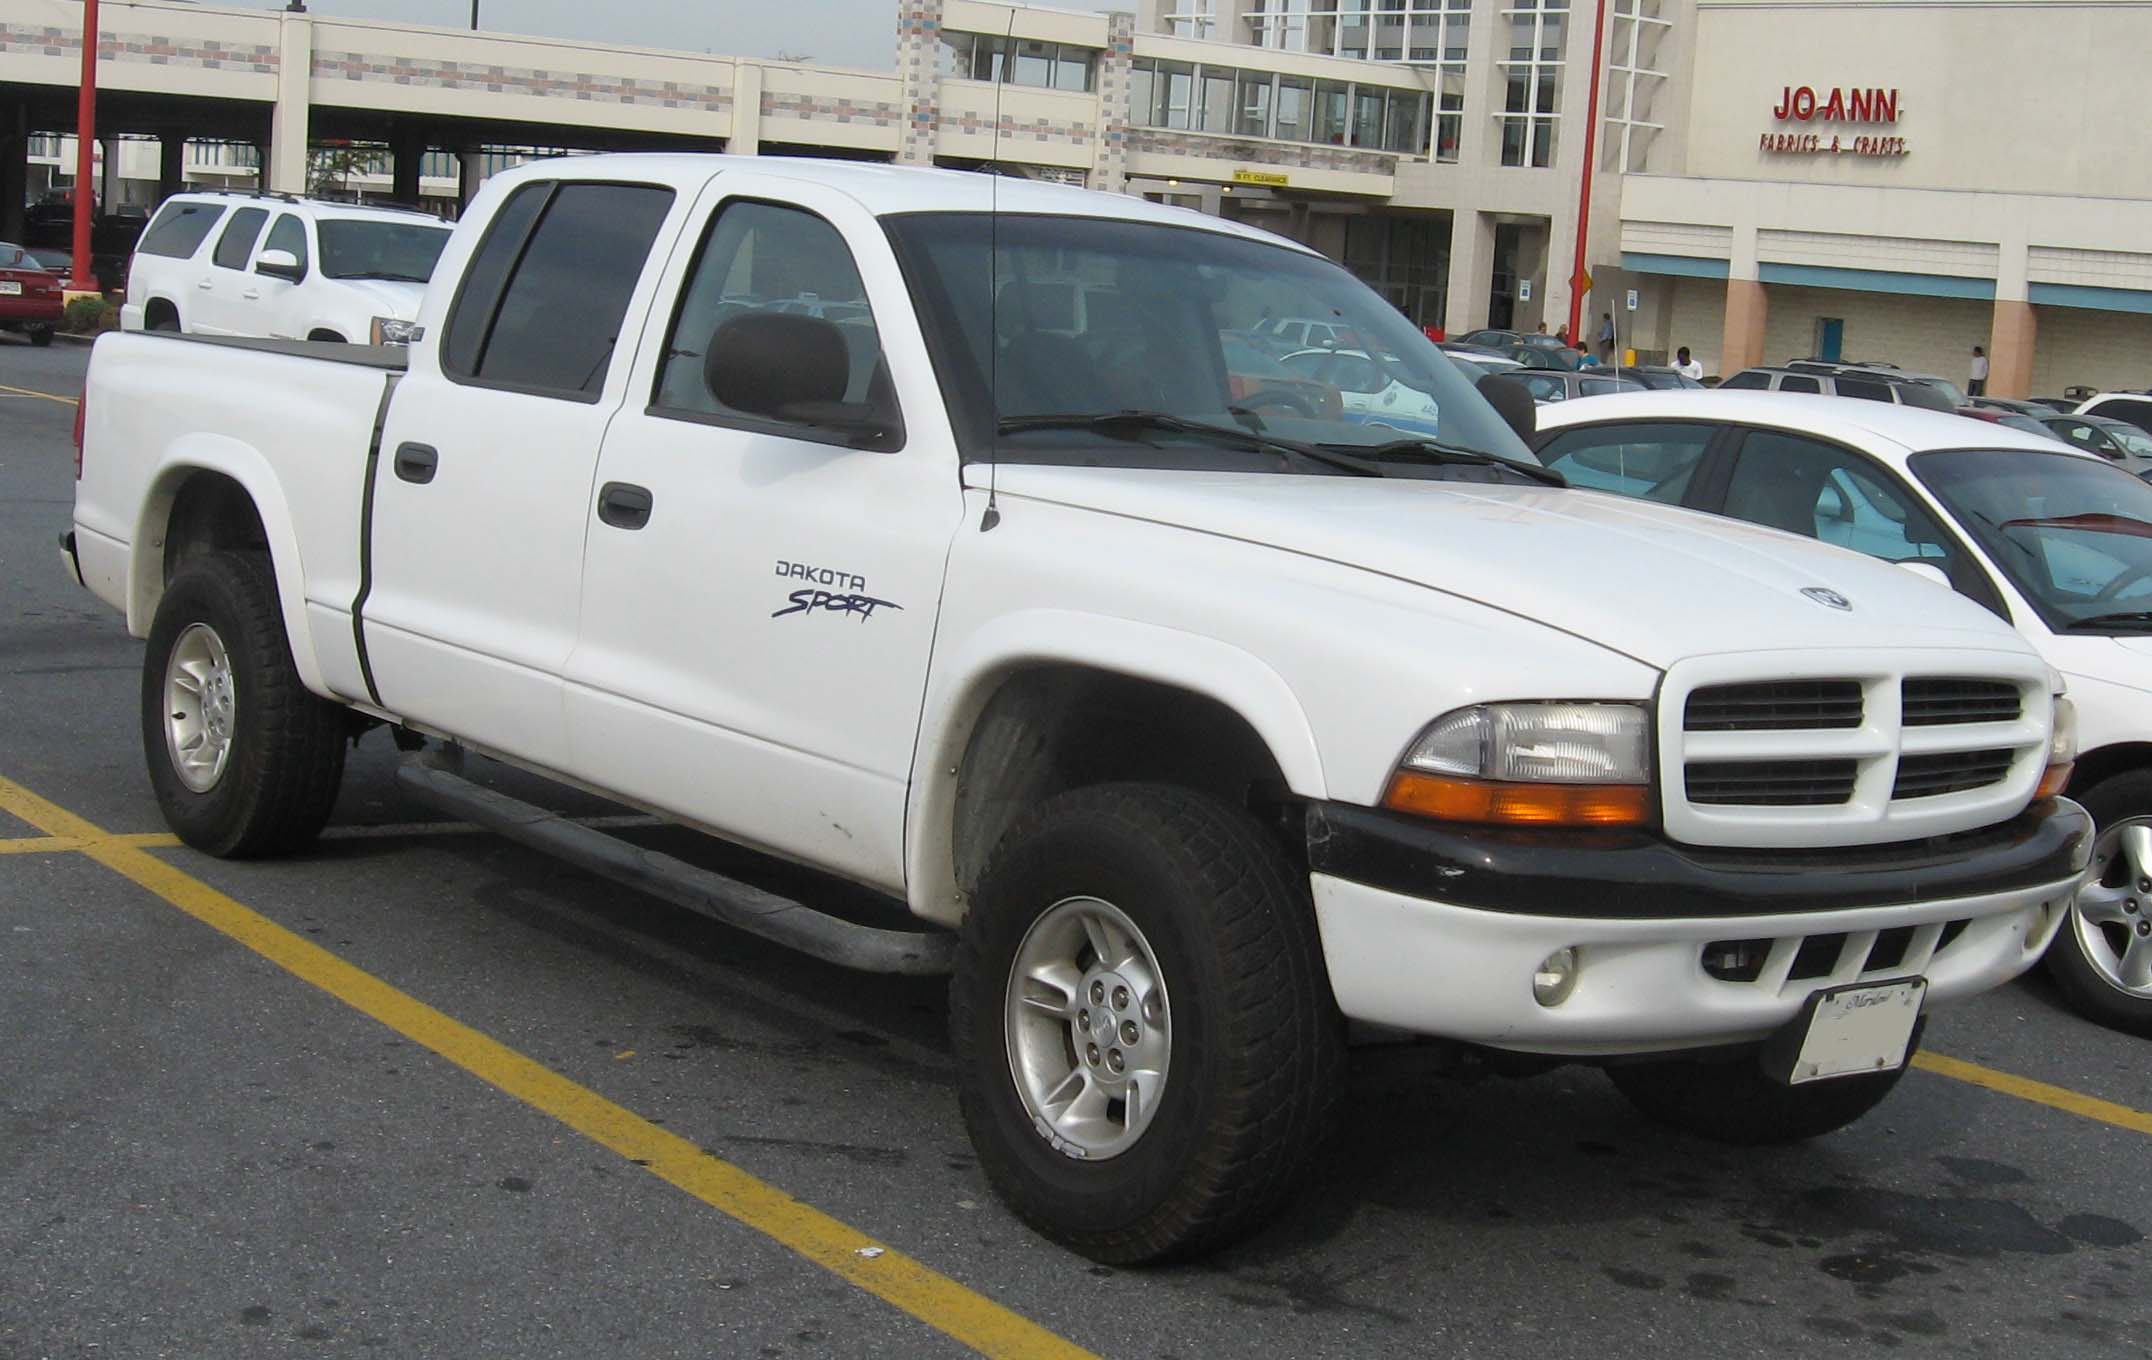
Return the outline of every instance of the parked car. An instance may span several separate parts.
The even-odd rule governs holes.
[[[1822,366],[1811,364],[1801,368],[1758,366],[1732,374],[1719,383],[1719,390],[1766,390],[1834,396],[1919,407],[1940,412],[1954,412],[1958,406],[1934,388],[1879,369],[1846,369],[1824,373]]]
[[[1591,361],[1588,353],[1553,336],[1502,329],[1484,329],[1461,338],[1464,343],[1483,346],[1512,356],[1531,367],[1573,370],[1583,367]],[[1515,353],[1520,349],[1535,352],[1529,357],[1521,357]]]
[[[1593,1062],[1649,1117],[1727,1142],[1789,1142],[1841,1128],[1884,1100],[1918,1046],[1923,1008],[2014,978],[2062,921],[2091,849],[2090,818],[2042,792],[2067,765],[2070,718],[2047,663],[2003,621],[1897,569],[1792,538],[1568,489],[1519,439],[1533,407],[1443,361],[1397,308],[1321,254],[1235,222],[1124,196],[1020,180],[774,157],[594,156],[540,161],[489,178],[457,228],[408,350],[106,335],[90,355],[66,562],[146,643],[136,713],[154,797],[186,845],[222,857],[299,851],[328,820],[350,741],[377,725],[431,744],[397,774],[412,795],[831,962],[904,973],[950,972],[951,1081],[983,1175],[1025,1221],[1081,1253],[1121,1264],[1213,1251],[1280,1211],[1327,1150],[1351,1021],[1525,1064]],[[1439,443],[1354,419],[1235,420],[1215,301],[1259,292],[1342,324],[1440,410]],[[867,888],[854,921],[544,814],[460,771],[466,748],[585,787]],[[1059,330],[1000,326],[986,263],[1112,280],[1146,324],[1097,347]],[[724,295],[796,296],[800,289],[869,303],[870,345],[830,320],[757,308],[720,316]],[[1853,753],[1864,781],[1858,804],[1788,806],[1776,788]],[[1907,727],[1898,696],[1981,698]],[[1956,791],[1889,786],[1900,760]]]
[[[1439,434],[1441,400],[1415,367],[1404,364],[1388,354],[1379,359],[1360,349],[1312,349],[1285,355],[1279,361],[1287,370],[1303,378],[1333,388],[1339,393],[1345,419],[1357,423],[1382,425],[1408,432]]]
[[[1963,421],[1924,411],[1801,401],[1756,392],[1652,394],[1645,398],[1573,404],[1544,414],[1536,451],[1574,484],[1676,504],[1766,525],[1908,566],[2013,622],[2067,680],[2077,714],[2079,758],[2066,792],[2093,812],[2100,828],[2094,872],[2077,896],[2072,919],[2047,954],[2048,968],[2082,1014],[2152,1036],[2152,901],[2140,885],[2152,879],[2152,484],[2050,439],[1997,427],[1970,431]],[[2009,703],[1988,712],[1981,687],[1965,684],[1933,697],[1934,711],[2001,722]],[[1938,773],[1928,796],[1946,798],[1954,776]]]
[[[2069,406],[2060,403],[2041,399],[2015,399],[1984,395],[1967,397],[1967,405],[1997,409],[2022,415],[2038,420],[2066,412]]]
[[[1220,333],[1220,344],[1228,379],[1230,395],[1238,406],[1260,414],[1282,410],[1315,419],[1337,419],[1343,414],[1342,396],[1334,386],[1302,376],[1240,334]]]
[[[2060,438],[2056,434],[2034,418],[2006,408],[1970,402],[1955,412],[1962,417],[2051,438]]]
[[[1789,361],[1784,367],[1790,371],[1821,375],[1842,375],[1918,385],[1932,390],[1943,398],[1947,405],[1932,402],[1905,402],[1901,404],[1921,404],[1936,410],[1957,410],[1965,406],[1969,399],[1960,387],[1941,376],[1904,370],[1893,364],[1881,362],[1840,362],[1815,359]]]
[[[2041,422],[2044,427],[2066,443],[2101,456],[2140,476],[2152,476],[2152,434],[2132,423],[2112,416],[2092,414],[2088,415],[2053,415]]]
[[[1524,365],[1498,351],[1471,344],[1444,342],[1437,347],[1454,362],[1462,366],[1475,377],[1491,373],[1515,374]]]
[[[1526,387],[1536,402],[1543,405],[1587,397],[1647,391],[1646,387],[1634,378],[1596,370],[1573,371],[1528,370],[1511,375]]]
[[[406,335],[451,230],[435,216],[408,210],[367,207],[280,195],[188,192],[168,198],[142,235],[134,256],[121,318],[122,329],[380,344]]]
[[[34,347],[49,346],[64,315],[63,287],[60,278],[44,269],[22,246],[0,242],[0,329],[24,335]]]
[[[2152,434],[2152,392],[2107,392],[2093,395],[2075,406],[2073,413],[2081,415],[2100,415],[2123,421]]]
[[[1335,348],[1359,343],[1357,332],[1351,327],[1332,319],[1287,317],[1283,318],[1266,318],[1250,328],[1248,333],[1259,342],[1271,348],[1280,355],[1308,348]]]
[[[1626,379],[1651,390],[1704,390],[1704,383],[1686,376],[1671,366],[1593,366],[1583,371],[1591,375]]]

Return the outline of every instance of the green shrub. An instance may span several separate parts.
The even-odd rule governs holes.
[[[68,303],[61,326],[67,332],[78,334],[92,334],[118,329],[119,309],[105,299],[94,297],[79,297]]]

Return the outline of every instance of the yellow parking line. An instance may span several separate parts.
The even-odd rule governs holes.
[[[2152,1134],[2152,1114],[2064,1088],[1934,1053],[1921,1052],[1913,1060],[1913,1065],[1920,1069],[2089,1119],[2141,1133]]]
[[[71,406],[79,405],[78,399],[30,389],[26,389],[4,385],[0,385],[0,392],[21,396],[39,398]]]
[[[177,847],[180,843],[177,837],[166,832],[122,835],[100,835],[96,837],[64,836],[41,836],[0,840],[0,855],[75,852],[103,845],[127,846],[140,849]]]
[[[507,1093],[822,1267],[986,1356],[1076,1360],[1090,1354],[1014,1312],[791,1196],[380,980],[128,842],[0,776],[0,810],[56,838],[84,842],[79,851],[287,971]]]

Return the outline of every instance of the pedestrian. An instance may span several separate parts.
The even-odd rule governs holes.
[[[1555,337],[1560,344],[1565,347],[1571,347],[1571,341],[1566,321],[1559,326]]]
[[[1968,394],[1972,396],[1984,396],[1989,372],[1989,362],[1981,346],[1975,345],[1972,350],[1972,357],[1969,373]]]
[[[1548,334],[1546,322],[1542,321],[1537,325],[1537,334],[1544,335]]]
[[[1615,329],[1611,311],[1604,313],[1598,337],[1599,345],[1604,359],[1611,360],[1615,338]]]
[[[1690,350],[1684,346],[1677,349],[1677,361],[1675,367],[1678,374],[1684,378],[1698,381],[1702,379],[1704,371],[1702,364],[1692,358]]]

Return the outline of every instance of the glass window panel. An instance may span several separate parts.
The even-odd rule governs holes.
[[[972,34],[943,32],[938,57],[937,74],[947,77],[969,77],[972,67],[972,55],[975,38]]]
[[[258,208],[244,208],[232,214],[231,219],[221,236],[213,254],[213,263],[220,268],[236,270],[244,268],[268,215],[267,210]]]
[[[1379,147],[1384,145],[1384,123],[1386,100],[1384,91],[1360,89],[1355,92],[1352,143],[1357,146]],[[1400,103],[1409,102],[1410,97],[1400,94],[1398,98]]]
[[[1269,120],[1272,103],[1273,77],[1267,73],[1241,72],[1238,79],[1238,114],[1235,131],[1242,135],[1255,136],[1270,136]]]
[[[1312,97],[1312,82],[1302,77],[1282,76],[1278,78],[1274,135],[1281,140],[1300,140],[1306,136],[1310,118]]]
[[[1093,88],[1096,52],[1092,49],[1068,45],[1061,45],[1054,69],[1054,87],[1062,90],[1088,92]]]
[[[1202,72],[1200,110],[1200,128],[1209,132],[1230,133],[1234,126],[1235,100],[1235,72],[1228,69],[1206,68]]]
[[[1194,74],[1192,66],[1182,64],[1161,62],[1159,68],[1161,104],[1159,126],[1184,130],[1190,127]]]
[[[1348,107],[1348,87],[1342,83],[1318,80],[1315,87],[1315,115],[1312,139],[1323,144],[1343,145],[1346,139]]]
[[[1052,85],[1055,43],[1026,39],[1017,41],[1015,58],[1010,77],[1011,83],[1026,86],[1045,88]]]
[[[1130,117],[1133,124],[1145,126],[1154,125],[1158,122],[1155,68],[1149,60],[1137,60],[1130,65]]]
[[[981,35],[975,38],[973,43],[971,78],[979,80],[998,81],[1004,77],[1004,41],[1001,37]]]

